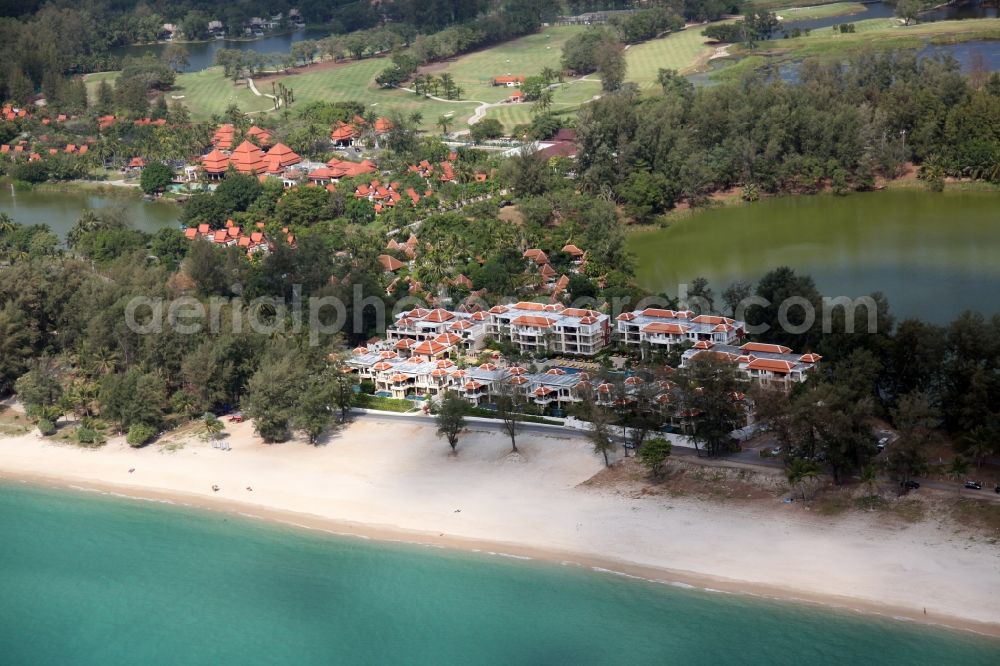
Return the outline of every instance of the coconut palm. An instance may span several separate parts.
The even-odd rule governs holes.
[[[955,455],[946,469],[946,472],[950,478],[956,481],[960,481],[968,474],[969,468],[968,462],[960,455]],[[957,486],[956,491],[957,492],[961,491],[961,486]]]
[[[446,135],[450,126],[452,125],[452,118],[445,115],[440,115],[436,122],[437,126],[441,128],[442,135]]]
[[[551,89],[543,89],[534,103],[533,110],[536,115],[540,115],[547,111],[551,107],[553,96]]]
[[[207,441],[215,441],[224,428],[223,422],[210,412],[206,412],[203,416],[201,420],[202,437]]]
[[[989,429],[983,426],[977,426],[963,438],[966,447],[965,451],[976,463],[977,468],[980,468],[985,458],[993,452],[995,437]]]
[[[805,485],[808,480],[818,477],[818,468],[814,462],[800,458],[794,458],[786,472],[786,476],[791,484],[799,487],[801,492],[803,501],[806,499],[805,489]]]
[[[106,375],[114,372],[118,365],[119,357],[118,353],[107,348],[102,347],[93,354],[93,366],[96,373],[102,375]]]
[[[0,212],[0,234],[7,234],[13,232],[16,228],[16,224],[8,214]]]
[[[865,483],[868,490],[869,497],[873,497],[876,495],[877,483],[877,467],[873,464],[868,464],[862,469],[861,478],[862,482]]]

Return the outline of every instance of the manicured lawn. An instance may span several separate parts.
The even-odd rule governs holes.
[[[657,76],[659,68],[676,69],[684,74],[696,68],[699,63],[713,53],[715,47],[708,44],[708,40],[701,33],[705,26],[695,26],[659,39],[632,46],[626,51],[627,69],[626,80],[636,82],[642,90],[647,90],[657,86]]]
[[[784,8],[795,8],[800,7],[821,5],[826,4],[829,0],[750,0],[749,3],[754,9],[774,11]]]
[[[214,67],[201,71],[178,76],[174,89],[167,96],[168,102],[181,97],[183,102],[188,108],[194,120],[206,120],[214,114],[220,114],[231,104],[236,103],[242,111],[250,113],[267,112],[274,107],[270,99],[254,95],[245,84],[234,85],[231,80],[225,79],[221,68]]]
[[[548,28],[540,32],[489,48],[462,56],[442,67],[438,65],[427,68],[427,72],[437,76],[447,72],[464,91],[463,98],[488,102],[502,101],[510,94],[510,88],[491,86],[492,77],[503,75],[538,75],[546,66],[559,71],[563,45],[573,36],[586,29],[580,26],[559,26]]]
[[[422,129],[435,130],[438,116],[450,114],[455,122],[454,129],[462,129],[480,101],[493,103],[506,99],[511,89],[491,86],[490,81],[494,76],[509,74],[531,76],[548,67],[559,69],[563,46],[568,39],[586,29],[578,26],[549,27],[538,33],[427,68],[427,72],[439,75],[447,71],[464,91],[461,100],[450,102],[431,100],[400,89],[381,89],[373,80],[390,62],[385,58],[373,58],[299,72],[293,71],[268,80],[254,79],[261,93],[270,93],[272,81],[280,81],[293,90],[296,102],[291,111],[312,101],[358,101],[378,114],[393,111],[405,113],[420,112]],[[206,120],[235,103],[246,113],[269,113],[273,105],[268,98],[255,96],[244,84],[236,85],[224,77],[221,68],[214,67],[203,71],[178,75],[175,89],[167,94],[168,101],[181,98],[195,120]],[[628,67],[626,79],[638,83],[643,90],[655,90],[657,70],[663,66],[689,72],[711,54],[714,48],[707,45],[700,26],[629,48],[626,52]],[[572,113],[582,104],[600,93],[599,77],[592,75],[585,80],[575,80],[555,89],[551,109],[561,113]],[[511,105],[490,109],[486,116],[497,118],[509,129],[531,120],[531,104]],[[87,75],[86,84],[92,96],[101,80],[115,81],[117,71]]]
[[[471,115],[477,105],[473,102],[441,102],[424,98],[403,90],[380,88],[373,80],[389,63],[388,59],[373,58],[344,64],[337,67],[290,74],[276,79],[293,89],[297,107],[312,101],[358,101],[378,113],[393,110],[408,114],[418,110],[422,115],[422,128],[433,129],[438,117],[449,113],[464,123]],[[261,92],[269,92],[272,84],[268,81],[257,85]]]
[[[600,82],[596,80],[576,80],[571,83],[554,89],[551,111],[561,114],[566,113],[573,115],[582,103],[588,101],[601,92]],[[486,114],[486,118],[496,118],[502,123],[507,131],[512,130],[516,125],[531,123],[533,104],[529,103],[521,103],[502,106],[489,109]]]
[[[776,12],[785,22],[810,20],[855,14],[865,11],[865,6],[858,2],[836,2],[829,4],[811,6],[783,8]]]
[[[173,90],[166,93],[168,103],[178,99],[186,105],[194,120],[207,120],[214,114],[222,113],[233,101],[245,112],[264,112],[273,108],[270,99],[255,96],[243,83],[236,87],[230,79],[224,78],[222,69],[216,66],[202,71],[178,75]],[[84,81],[92,100],[96,94],[97,88],[102,80],[106,80],[113,85],[120,72],[102,72],[87,75]]]

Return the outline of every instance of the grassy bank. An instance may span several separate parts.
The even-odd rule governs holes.
[[[903,26],[895,18],[859,21],[855,25],[856,33],[841,33],[832,28],[813,31],[810,35],[791,39],[766,42],[751,51],[742,46],[733,47],[733,54],[746,55],[752,54],[791,59],[810,57],[842,57],[851,53],[867,49],[918,48],[927,43],[956,43],[978,40],[1000,39],[1000,19],[971,19],[959,21],[945,21]]]
[[[865,11],[865,6],[859,2],[833,2],[835,3],[809,6],[781,8],[774,9],[781,19],[786,22],[810,20],[857,14]]]
[[[904,26],[895,19],[872,19],[855,23],[856,33],[841,33],[831,28],[816,30],[809,35],[791,39],[774,40],[762,43],[751,49],[739,44],[729,48],[734,58],[731,64],[712,73],[711,78],[717,82],[738,81],[744,76],[764,67],[811,58],[826,60],[838,60],[863,51],[899,49],[919,49],[928,44],[950,44],[982,40],[1000,40],[1000,19],[973,19],[958,21],[946,21]]]

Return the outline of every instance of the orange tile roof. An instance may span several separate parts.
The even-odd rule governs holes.
[[[446,310],[438,308],[428,313],[424,319],[430,322],[440,323],[454,318],[454,315],[450,312]]]
[[[529,302],[523,302],[519,302],[512,306],[514,309],[534,311],[542,311],[545,309],[545,305],[541,303]]]
[[[566,316],[577,317],[594,317],[599,316],[599,312],[587,309],[575,308],[565,308],[561,313]]]
[[[782,345],[753,342],[748,342],[740,347],[741,351],[748,352],[771,353],[779,353],[784,354],[791,353],[791,349]]]
[[[404,263],[393,257],[392,256],[383,254],[378,256],[377,259],[379,262],[387,272],[394,272],[404,267]]]
[[[540,249],[534,248],[532,249],[524,250],[523,257],[532,261],[539,265],[548,263],[548,258],[544,251]]]
[[[704,314],[694,317],[691,321],[695,323],[714,324],[714,325],[721,324],[727,324],[731,325],[735,323],[735,320],[720,316],[705,315]]]
[[[218,149],[216,148],[206,155],[202,157],[202,165],[204,170],[208,173],[214,174],[223,173],[227,170],[229,162],[229,158]]]
[[[671,334],[684,334],[691,328],[677,323],[654,322],[649,324],[648,324],[641,329],[642,332],[650,333]]]
[[[523,315],[512,320],[510,324],[520,326],[528,326],[544,328],[551,327],[555,322],[553,320],[543,316]]]
[[[256,138],[261,146],[268,146],[272,141],[272,135],[270,131],[256,126],[251,126],[246,133],[249,136]]]
[[[263,172],[266,168],[264,161],[264,155],[260,148],[245,139],[233,152],[230,158],[230,163],[234,165],[236,169],[242,173],[253,174]]]
[[[412,348],[412,352],[417,355],[433,355],[446,350],[448,346],[432,340],[425,340]]]
[[[268,151],[266,155],[269,159],[277,158],[282,167],[286,167],[301,162],[301,157],[284,144],[279,142],[272,147]]]
[[[783,374],[787,374],[793,369],[795,364],[789,361],[770,359],[757,358],[750,361],[748,365],[748,369],[769,371]]]
[[[356,131],[354,127],[340,121],[331,133],[331,139],[334,141],[344,141],[352,139],[356,136]]]

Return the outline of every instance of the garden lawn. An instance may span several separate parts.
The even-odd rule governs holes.
[[[272,80],[279,81],[293,90],[295,101],[292,110],[313,101],[358,101],[379,114],[395,110],[404,114],[418,112],[422,114],[421,128],[433,129],[439,116],[449,113],[464,125],[478,104],[468,101],[442,102],[428,99],[400,89],[384,89],[374,83],[374,78],[391,62],[385,58],[372,58],[346,63],[337,67],[308,70],[255,81],[260,92],[270,92]]]
[[[578,79],[554,89],[553,94],[553,101],[550,107],[550,111],[557,114],[575,114],[581,104],[590,100],[602,92],[599,80],[582,80]],[[532,117],[533,103],[521,103],[494,107],[488,110],[485,117],[490,118],[495,118],[503,124],[506,131],[510,132],[517,125],[531,123]]]
[[[705,26],[692,26],[684,30],[670,34],[662,38],[631,46],[626,52],[627,69],[626,80],[637,83],[642,91],[657,87],[657,76],[659,68],[674,69],[686,74],[693,71],[711,55],[715,49],[701,33]]]
[[[214,114],[221,114],[232,104],[236,104],[243,112],[256,114],[273,110],[273,103],[269,98],[255,96],[245,83],[234,84],[231,80],[224,78],[222,67],[213,67],[197,72],[182,74],[177,77],[175,88],[167,94],[168,103],[183,96],[182,101],[189,110],[194,120],[207,120]]]
[[[270,99],[254,95],[245,84],[234,85],[231,80],[224,78],[222,67],[213,67],[198,72],[186,73],[177,76],[174,88],[165,94],[168,104],[178,99],[187,107],[193,119],[197,121],[209,120],[213,114],[222,114],[231,103],[236,103],[242,111],[254,114],[271,110],[273,105]],[[85,82],[91,101],[95,100],[97,88],[103,79],[114,85],[120,71],[90,74],[85,77]]]
[[[497,45],[493,47],[461,56],[443,66],[437,64],[422,68],[423,72],[439,76],[444,73],[450,74],[463,92],[462,98],[487,102],[498,102],[509,96],[511,90],[505,87],[492,85],[490,80],[499,75],[515,75],[530,76],[539,74],[546,66],[559,71],[563,45],[573,36],[586,29],[581,26],[557,26],[546,28],[538,33]]]

